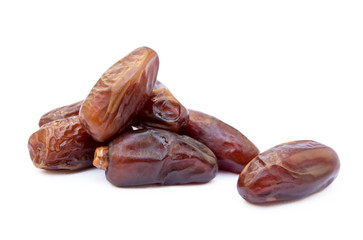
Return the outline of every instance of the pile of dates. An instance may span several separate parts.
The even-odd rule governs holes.
[[[77,170],[94,166],[105,171],[107,180],[116,186],[122,187],[155,184],[167,185],[210,182],[216,175],[219,169],[239,174],[237,186],[238,192],[246,200],[253,203],[263,203],[289,200],[303,197],[323,189],[336,178],[340,165],[338,156],[333,149],[314,141],[306,140],[290,142],[278,145],[262,153],[258,149],[249,139],[236,129],[216,118],[207,114],[185,108],[171,93],[165,85],[157,80],[159,61],[157,53],[148,47],[142,47],[133,51],[110,67],[100,78],[85,99],[76,103],[55,109],[43,115],[39,122],[39,130],[31,135],[28,142],[29,153],[34,165],[39,168],[49,170]]]

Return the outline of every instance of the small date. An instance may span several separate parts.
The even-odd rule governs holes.
[[[172,185],[176,184],[197,183],[207,182],[214,178],[218,169],[215,155],[208,147],[192,138],[164,130],[158,129],[144,129],[131,132],[127,132],[122,134],[114,140],[106,147],[98,147],[95,152],[94,166],[106,170],[106,178],[113,184],[121,187],[151,184]]]
[[[179,132],[180,129],[186,126],[189,120],[189,114],[187,109],[174,97],[166,86],[159,81],[156,81],[154,88],[151,95],[149,99],[139,113],[134,121],[134,125],[141,125],[149,127],[159,128],[176,132]]]
[[[207,114],[193,110],[189,110],[189,122],[182,132],[187,135],[203,143],[213,151],[218,160],[219,169],[236,173],[240,173],[246,164],[254,158],[259,152],[258,148],[246,137],[236,129],[220,120]]]
[[[301,140],[278,145],[260,154],[255,158],[244,168],[239,177],[237,186],[239,194],[248,201],[254,203],[263,203],[290,200],[300,198],[309,195],[325,188],[335,179],[339,171],[340,164],[339,159],[335,151],[329,147],[317,142],[309,140]]]
[[[73,116],[78,116],[80,108],[83,102],[84,101],[80,101],[75,103],[57,108],[50,111],[46,113],[40,118],[39,123],[39,127],[49,122],[66,118]]]
[[[89,94],[84,101],[79,112],[80,122],[89,134],[96,140],[100,142],[106,141],[113,137],[118,133],[125,129],[131,122],[144,105],[149,98],[154,87],[158,71],[159,63],[159,59],[157,53],[151,49],[146,47],[142,47],[135,50],[117,62],[105,72],[94,86]]]
[[[28,148],[33,164],[37,167],[42,169],[53,170],[63,169],[64,170],[76,170],[92,166],[94,151],[100,144],[92,139],[92,138],[80,124],[78,116],[74,116],[68,118],[52,121],[41,126],[40,129],[31,135],[28,141]]]

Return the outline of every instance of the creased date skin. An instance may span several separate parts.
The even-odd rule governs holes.
[[[136,126],[140,124],[148,127],[152,127],[159,128],[172,131],[177,132],[182,128],[186,126],[189,120],[189,114],[187,109],[174,97],[166,86],[159,81],[156,81],[154,88],[151,95],[149,99],[144,106],[137,116],[134,122]]]
[[[124,133],[110,143],[108,147],[98,147],[95,152],[94,166],[106,170],[106,178],[113,184],[121,187],[154,184],[168,185],[194,183],[202,183],[207,182],[214,178],[218,170],[216,158],[212,151],[203,144],[187,136],[179,135],[175,133],[159,129],[145,129],[132,132]]]
[[[131,122],[144,105],[149,98],[153,89],[155,83],[159,65],[159,59],[157,53],[151,49],[146,47],[142,47],[135,50],[117,62],[104,73],[92,89],[90,93],[82,104],[79,114],[81,123],[89,134],[97,141],[103,142],[108,140],[118,133],[125,129]]]
[[[84,101],[80,101],[75,103],[57,108],[50,111],[44,114],[40,119],[39,123],[39,127],[49,122],[66,118],[73,116],[78,116],[80,108],[83,102]]]
[[[217,158],[219,169],[239,174],[247,163],[253,159],[259,152],[258,148],[246,137],[241,132],[220,120],[214,117],[204,113],[189,109],[189,122],[182,132],[187,135],[203,143],[213,151]]]
[[[329,147],[317,142],[309,140],[299,140],[278,145],[260,154],[255,158],[244,168],[239,177],[237,186],[239,194],[246,200],[253,203],[261,203],[282,201],[300,198],[311,194],[323,189],[331,183],[336,177],[339,171],[340,165],[339,159],[335,151]]]
[[[37,167],[42,169],[53,170],[63,169],[64,170],[76,170],[86,168],[92,166],[92,163],[94,155],[94,150],[101,145],[92,139],[92,138],[84,129],[80,124],[78,115],[68,118],[52,121],[41,126],[40,129],[31,135],[28,142],[28,148],[33,164]]]

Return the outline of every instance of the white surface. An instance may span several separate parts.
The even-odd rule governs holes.
[[[1,155],[0,239],[236,239],[362,239],[360,218],[362,214],[363,124],[362,104],[363,56],[363,1],[315,1],[183,1],[176,5],[168,1],[101,1],[97,4],[93,1],[1,1],[0,5]],[[341,170],[337,179],[324,191],[297,201],[269,206],[258,206],[246,203],[236,191],[237,174],[221,173],[209,184],[165,187],[117,188],[108,183],[101,170],[95,169],[68,174],[46,172],[33,167],[27,149],[28,136],[36,130],[39,117],[53,108],[69,104],[84,98],[104,71],[116,61],[134,49],[145,44],[158,52],[160,59],[159,77],[185,106],[211,114],[240,130],[263,151],[275,145],[291,140],[312,139],[333,147],[341,158]]]

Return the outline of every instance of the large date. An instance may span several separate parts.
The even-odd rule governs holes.
[[[290,200],[306,196],[322,189],[329,185],[336,177],[338,173],[340,165],[339,158],[334,150],[320,143],[309,140],[302,140],[280,144],[260,154],[255,158],[244,168],[239,177],[238,182],[238,191],[241,196],[248,201],[255,203],[260,203]]]
[[[215,177],[218,168],[215,156],[211,150],[203,144],[187,136],[179,135],[175,133],[159,129],[145,129],[132,132],[124,133],[110,143],[108,147],[100,147],[96,149],[95,154],[94,165],[99,168],[106,170],[106,177],[108,181],[117,186],[130,186],[150,184],[160,184],[165,185],[208,182]]]
[[[159,65],[159,58],[155,51],[146,47],[142,47],[135,50],[128,55],[117,62],[104,73],[92,89],[82,105],[79,113],[80,121],[88,133],[97,141],[103,142],[108,140],[118,133],[125,129],[131,122],[144,105],[149,98],[153,89],[155,83]]]

